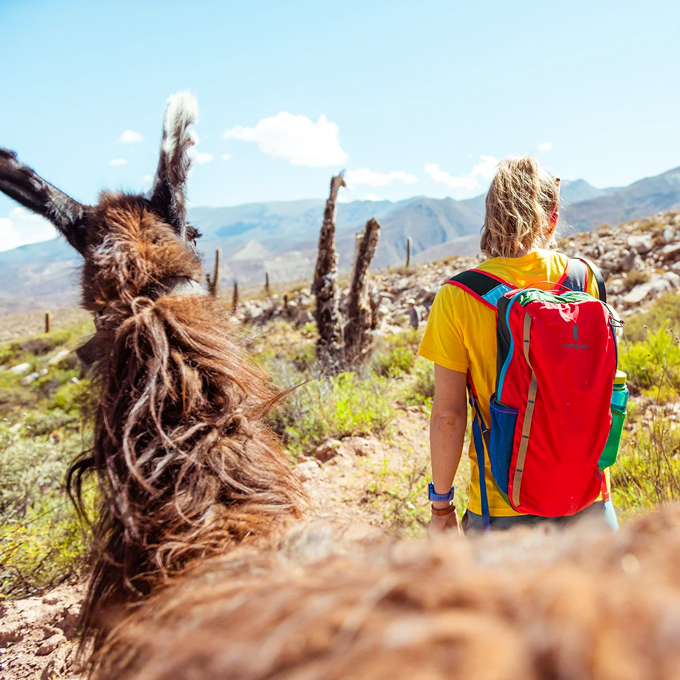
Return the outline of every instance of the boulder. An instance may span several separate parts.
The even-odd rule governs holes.
[[[31,364],[27,362],[21,363],[9,368],[8,371],[17,374],[24,374],[28,372],[31,368]]]
[[[627,241],[628,247],[636,251],[641,255],[649,252],[653,247],[653,240],[651,234],[635,234],[628,237]]]
[[[663,261],[668,262],[674,262],[680,258],[680,243],[676,242],[677,243],[671,243],[663,247],[660,251],[660,257]]]
[[[328,439],[316,448],[314,454],[314,458],[321,462],[326,462],[337,455],[340,451],[342,444],[338,439]]]

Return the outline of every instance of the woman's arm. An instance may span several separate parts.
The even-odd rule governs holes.
[[[430,438],[432,478],[436,493],[447,493],[452,485],[461,457],[467,423],[466,374],[445,368],[435,363],[435,394],[430,423]],[[434,533],[455,526],[456,517],[454,513],[446,516],[432,516],[430,528]],[[448,506],[448,502],[433,502],[434,508],[444,508]]]

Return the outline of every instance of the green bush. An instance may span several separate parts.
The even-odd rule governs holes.
[[[410,348],[397,346],[388,353],[379,352],[374,354],[371,363],[371,367],[377,375],[392,378],[401,376],[410,373],[415,361],[415,354]]]
[[[680,389],[680,348],[676,337],[669,331],[666,325],[655,333],[648,332],[647,339],[641,342],[623,343],[620,349],[619,364],[620,368],[628,374],[628,380],[635,386],[643,390],[649,390],[654,389],[658,394],[659,389],[674,390]]]
[[[653,404],[648,410],[644,421],[639,420],[630,425],[624,433],[619,460],[611,469],[612,477],[612,492],[615,505],[621,510],[624,517],[645,510],[651,510],[659,505],[680,501],[680,431],[674,417],[664,414],[659,404]],[[635,409],[630,415],[635,419]]]
[[[662,295],[656,300],[650,309],[643,313],[635,315],[627,320],[624,326],[624,336],[626,340],[636,342],[646,341],[649,331],[655,333],[664,328],[668,328],[672,330],[680,330],[680,294],[668,292]]]
[[[409,392],[405,402],[409,405],[425,405],[430,406],[434,397],[435,390],[434,375],[434,365],[428,360],[418,357],[416,360],[414,369],[411,374],[412,382],[409,386]]]
[[[272,424],[275,430],[280,433],[289,451],[294,455],[308,452],[326,438],[364,435],[385,429],[393,416],[393,386],[388,379],[370,374],[362,379],[354,373],[346,372],[334,377],[316,379],[293,391],[273,415]]]
[[[0,423],[0,513],[3,519],[0,529],[0,597],[25,595],[53,585],[79,571],[83,565],[88,547],[80,522],[64,488],[65,475],[69,464],[90,441],[81,431],[79,419],[60,411],[34,411],[14,424]]]

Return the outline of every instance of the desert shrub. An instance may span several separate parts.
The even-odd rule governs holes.
[[[50,493],[32,505],[22,520],[6,521],[0,524],[0,599],[11,597],[20,597],[43,591],[69,579],[80,576],[85,568],[90,548],[89,532],[78,516],[72,504],[65,494]],[[88,488],[85,495],[87,505],[92,509],[94,494],[92,488]]]
[[[680,294],[668,292],[659,297],[646,312],[635,315],[626,321],[624,328],[624,336],[628,341],[639,342],[645,341],[650,330],[653,334],[664,328],[678,331],[680,327]]]
[[[623,343],[620,349],[619,364],[621,369],[628,374],[628,379],[634,386],[643,390],[655,390],[657,394],[662,390],[666,391],[680,389],[680,349],[677,338],[665,326],[655,333],[649,331],[645,341]]]
[[[636,286],[649,280],[649,276],[648,272],[644,271],[636,270],[632,270],[627,273],[624,279],[624,291],[628,292]]]
[[[318,378],[294,390],[272,416],[271,423],[276,431],[282,436],[285,444],[291,454],[296,455],[307,452],[329,436],[338,438],[368,434],[385,429],[393,416],[393,387],[389,380],[370,374],[362,378],[353,373],[347,372],[334,377]]]
[[[435,388],[434,377],[434,367],[431,362],[422,358],[418,357],[415,362],[415,366],[412,372],[412,381],[409,385],[409,391],[405,401],[409,405],[431,405],[434,395]]]
[[[393,349],[388,353],[380,352],[375,352],[371,360],[371,368],[376,374],[380,376],[393,378],[407,374],[411,371],[415,362],[415,355],[410,348],[398,346]]]
[[[658,404],[652,404],[646,411],[644,416],[628,428],[624,435],[618,463],[611,468],[612,478],[612,491],[615,504],[625,517],[644,510],[652,510],[655,506],[680,500],[680,434],[675,417]],[[635,418],[635,413],[630,414]]]
[[[78,419],[61,411],[45,412],[33,411],[23,420],[11,424],[3,422],[0,427],[0,513],[3,519],[0,529],[0,597],[25,595],[51,586],[78,572],[83,566],[88,546],[77,516],[64,488],[64,479],[69,462],[90,442],[81,432]]]

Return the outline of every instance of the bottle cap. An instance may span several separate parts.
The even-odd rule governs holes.
[[[627,374],[621,370],[617,370],[616,373],[614,381],[614,385],[619,386],[625,386],[627,378]]]

